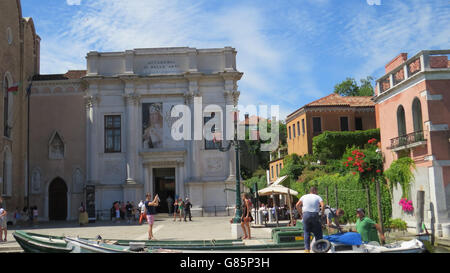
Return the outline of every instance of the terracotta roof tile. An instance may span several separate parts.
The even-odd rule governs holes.
[[[85,70],[69,70],[64,76],[68,78],[69,79],[79,79],[87,74],[87,71]]]
[[[67,73],[63,74],[43,74],[35,75],[33,78],[34,81],[43,81],[60,80],[79,79],[87,74],[87,70],[69,70]]]
[[[373,98],[370,96],[341,96],[338,94],[334,93],[319,99],[310,103],[305,105],[305,107],[324,106],[339,106],[360,107],[370,107],[375,105],[375,104],[371,99]]]

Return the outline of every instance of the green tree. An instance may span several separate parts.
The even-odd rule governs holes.
[[[372,96],[374,95],[374,91],[372,83],[373,79],[372,77],[368,76],[367,78],[359,80],[362,84],[358,85],[354,78],[348,78],[340,83],[335,85],[334,89],[334,93],[336,93],[342,96]]]

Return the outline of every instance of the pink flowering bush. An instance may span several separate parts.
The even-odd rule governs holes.
[[[408,198],[402,198],[399,203],[402,207],[403,211],[408,212],[412,212],[414,209],[412,203],[412,201],[407,199]]]

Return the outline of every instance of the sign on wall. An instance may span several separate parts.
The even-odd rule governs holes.
[[[163,104],[160,102],[156,103],[143,103],[142,107],[143,115],[142,119],[143,121],[143,144],[144,148],[163,148],[163,114],[162,112]]]

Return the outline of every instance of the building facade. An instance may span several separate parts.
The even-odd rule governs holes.
[[[33,199],[42,209],[42,220],[75,219],[81,202],[85,202],[90,218],[109,218],[109,211],[114,201],[137,202],[145,198],[145,193],[159,194],[162,203],[158,209],[162,213],[168,210],[166,197],[190,197],[194,213],[213,211],[215,206],[224,208],[235,207],[235,194],[227,189],[235,189],[235,156],[233,148],[225,152],[219,151],[219,145],[225,146],[227,141],[209,140],[194,130],[181,140],[174,138],[174,125],[184,118],[193,126],[199,122],[202,129],[210,119],[216,117],[219,125],[224,125],[228,106],[237,105],[239,94],[236,84],[243,74],[236,70],[235,49],[228,47],[217,49],[200,49],[179,47],[128,50],[124,52],[91,52],[87,54],[87,71],[70,71],[63,75],[38,75],[33,82],[31,102],[33,117],[31,121],[32,142],[31,149],[31,160]],[[190,116],[172,116],[172,110],[177,106],[188,107]],[[219,126],[210,129],[216,135],[227,136],[227,126]],[[183,123],[182,130],[188,130],[190,125]]]
[[[410,190],[410,198],[417,209],[417,195],[421,190],[424,195],[424,220],[428,229],[433,229],[438,236],[450,237],[449,213],[450,203],[450,105],[450,64],[449,60],[450,50],[442,50],[432,51],[424,50],[408,59],[406,53],[402,53],[385,66],[385,76],[377,80],[375,100],[376,104],[377,124],[380,128],[381,140],[381,148],[385,158],[385,169],[389,167],[393,161],[401,157],[411,157],[415,163],[414,178]],[[398,204],[402,195],[401,187],[394,189],[393,208],[393,218],[402,218],[407,222],[409,227],[416,227],[416,217],[419,212],[405,213]]]
[[[306,105],[287,116],[286,120],[287,134],[288,154],[297,154],[301,156],[308,154],[312,154],[312,138],[318,135],[325,131],[345,131],[366,130],[376,128],[375,113],[374,103],[371,101],[371,97],[344,97],[337,94],[332,94],[327,96]]]
[[[81,78],[87,71],[70,71],[66,74],[54,75],[36,75],[33,79],[30,102],[30,200],[31,206],[38,206],[39,220],[69,220],[76,219],[81,202],[85,202],[86,162],[86,111],[84,98],[86,87]]]
[[[5,0],[0,2],[0,8],[1,12],[0,21],[0,66],[1,100],[0,122],[2,126],[0,142],[1,155],[0,160],[1,165],[0,188],[0,193],[4,201],[3,205],[10,213],[7,219],[12,220],[13,212],[17,207],[21,209],[27,205],[28,194],[27,189],[27,145],[27,99],[26,92],[33,76],[39,73],[39,66],[40,38],[36,33],[32,18],[23,18],[20,0]]]
[[[178,119],[171,116],[171,109],[178,105],[188,106],[192,114],[189,118],[194,126],[196,121],[194,115],[200,111],[201,121],[205,122],[214,115],[223,120],[225,116],[227,105],[236,105],[238,100],[237,81],[243,76],[236,68],[236,50],[230,47],[215,49],[199,49],[183,47],[171,48],[138,49],[115,53],[90,52],[87,56],[87,75],[82,80],[86,82],[87,118],[86,124],[87,140],[87,184],[95,186],[96,207],[109,210],[114,200],[130,201],[143,199],[144,193],[159,194],[162,203],[161,210],[167,209],[166,196],[190,197],[194,211],[212,209],[216,206],[234,206],[235,198],[232,192],[225,190],[233,188],[235,181],[235,158],[232,148],[227,152],[219,152],[217,142],[204,139],[196,139],[192,131],[191,140],[174,140],[172,136],[172,126]],[[214,133],[227,134],[225,126]],[[219,106],[219,110],[209,110],[211,105]],[[200,101],[200,109],[195,109],[195,101]]]
[[[279,158],[269,162],[269,182],[272,183],[278,179],[280,177],[280,173],[283,167],[283,159],[285,158]]]

